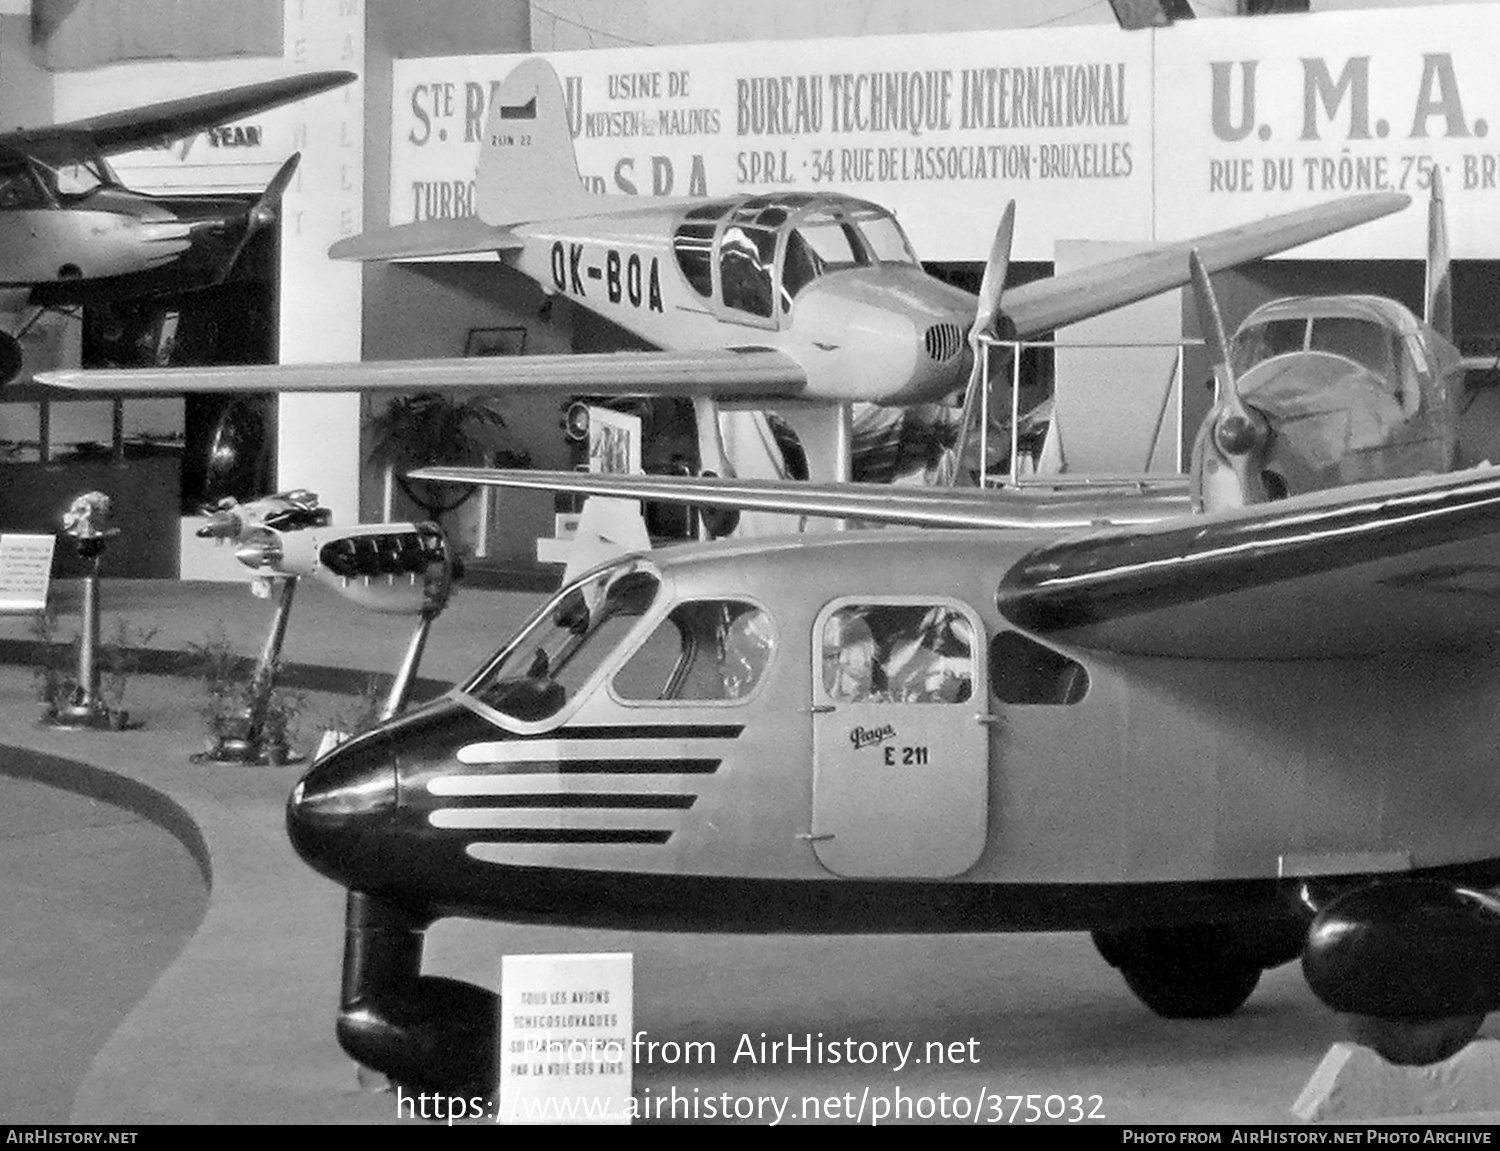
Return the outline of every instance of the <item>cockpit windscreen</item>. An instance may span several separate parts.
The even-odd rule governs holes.
[[[632,563],[606,569],[564,591],[546,606],[500,656],[462,688],[460,692],[505,715],[523,722],[541,722],[558,712],[611,653],[654,601],[660,588],[660,578],[642,564]]]

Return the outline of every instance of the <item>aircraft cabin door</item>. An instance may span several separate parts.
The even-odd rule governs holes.
[[[963,873],[978,860],[986,841],[989,728],[975,717],[988,712],[982,623],[970,609],[954,600],[902,597],[839,598],[822,609],[814,625],[812,705],[814,772],[811,842],[822,866],[845,877],[945,877]]]

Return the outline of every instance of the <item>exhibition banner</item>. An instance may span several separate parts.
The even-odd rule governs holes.
[[[923,260],[982,260],[1006,200],[1018,202],[1014,258],[1051,261],[1056,240],[1170,240],[1349,194],[1395,189],[1422,201],[1433,164],[1443,167],[1456,257],[1485,259],[1500,254],[1500,231],[1486,225],[1500,191],[1500,147],[1489,145],[1491,126],[1500,122],[1500,75],[1488,60],[1500,30],[1500,5],[1454,5],[1177,23],[1169,28],[1126,32],[1110,25],[965,33],[607,49],[548,54],[564,85],[570,127],[585,187],[613,195],[719,195],[792,189],[841,191],[894,209]],[[391,224],[469,214],[475,161],[490,91],[523,56],[498,55],[396,60],[393,78]],[[1299,249],[1297,256],[1421,258],[1426,215],[1419,209]]]
[[[549,54],[564,86],[570,128],[584,185],[614,195],[727,195],[740,191],[833,190],[878,202],[896,212],[922,259],[982,260],[1007,199],[1017,199],[1016,257],[1050,261],[1053,235],[1075,235],[1084,221],[1109,238],[1149,239],[1150,39],[1103,27],[1071,28],[1065,37],[1046,30],[617,49]],[[390,223],[469,215],[478,145],[492,89],[524,57],[500,55],[394,61]]]
[[[1500,5],[1469,4],[1201,22],[1156,34],[1154,131],[1158,238],[1174,239],[1349,194],[1400,190],[1424,205],[1431,170],[1441,170],[1455,257],[1500,258],[1500,230],[1493,227],[1500,200],[1500,72],[1493,66],[1494,44],[1500,41]],[[1299,256],[1420,258],[1425,250],[1425,209],[1419,207],[1304,248]]]

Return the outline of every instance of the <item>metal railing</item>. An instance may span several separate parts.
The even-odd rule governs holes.
[[[1175,357],[1170,385],[1163,395],[1146,462],[1155,457],[1171,408],[1176,469],[1178,475],[1184,474],[1183,426],[1184,355],[1186,347],[1203,346],[1204,340],[1194,338],[1166,341],[1057,342],[1049,340],[1006,340],[981,335],[981,371],[978,383],[980,485],[989,485],[988,464],[991,390],[989,348],[1009,349],[1011,388],[1009,475],[1001,481],[1014,486],[1023,482],[1019,469],[1021,351],[1028,348],[1047,348],[1053,351],[1081,349],[1175,349]],[[967,414],[973,410],[972,397],[965,397],[966,429]],[[1054,374],[1053,395],[1055,404],[1057,382]],[[1048,480],[1054,484],[1063,478],[1064,474]],[[1055,406],[1052,419],[1056,421],[1057,413]]]

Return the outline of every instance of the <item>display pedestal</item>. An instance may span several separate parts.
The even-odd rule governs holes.
[[[1402,1066],[1391,1064],[1369,1048],[1346,1042],[1334,1043],[1292,1107],[1293,1114],[1307,1122],[1343,1124],[1377,1122],[1500,1124],[1500,1041],[1480,1039],[1447,1060],[1427,1066]]]

